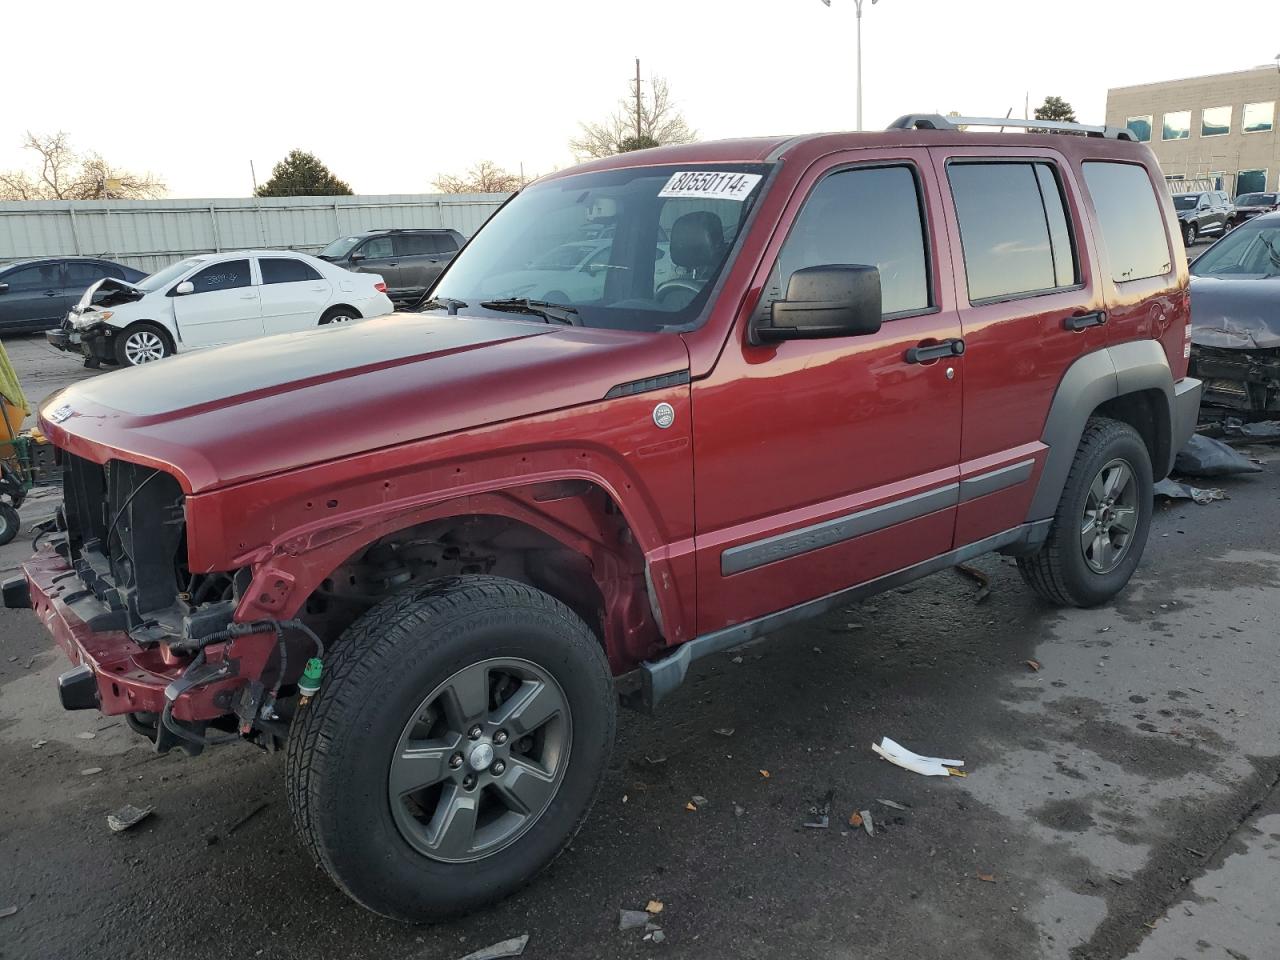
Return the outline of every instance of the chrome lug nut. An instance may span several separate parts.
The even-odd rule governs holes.
[[[482,734],[482,728],[478,725],[474,725],[468,732],[468,737],[472,740],[478,740]]]
[[[505,744],[508,739],[508,735],[505,730],[500,730],[495,733],[493,739],[494,743],[500,745]]]
[[[492,764],[492,771],[494,775],[502,775],[505,770],[505,762],[498,760]]]
[[[468,790],[474,789],[477,781],[475,776],[469,773],[463,780],[463,787]]]
[[[461,753],[454,753],[449,760],[449,766],[454,769],[460,768],[463,763],[463,757]]]

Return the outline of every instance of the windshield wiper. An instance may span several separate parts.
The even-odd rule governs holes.
[[[572,326],[583,326],[578,311],[574,307],[542,300],[534,300],[527,298],[507,298],[495,300],[481,301],[478,305],[484,308],[498,311],[528,314],[540,317],[547,323],[559,323]]]
[[[442,298],[422,299],[412,305],[411,309],[416,312],[426,310],[447,309],[450,316],[456,315],[459,309],[469,306],[466,302],[453,298]]]

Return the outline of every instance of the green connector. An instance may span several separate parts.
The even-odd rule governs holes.
[[[318,658],[310,658],[307,662],[302,676],[299,681],[298,687],[300,694],[304,697],[311,697],[319,691],[323,667],[322,661]]]

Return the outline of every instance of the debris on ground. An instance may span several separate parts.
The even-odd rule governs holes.
[[[642,910],[633,910],[619,909],[619,930],[624,930],[644,927],[650,920],[650,914]]]
[[[84,740],[90,740],[95,739],[96,733],[89,731],[84,731],[76,734],[76,738]]]
[[[40,749],[49,742],[45,739],[39,739],[32,743],[32,749]]]
[[[129,803],[106,816],[108,825],[113,832],[122,832],[131,828],[150,816],[154,809],[151,805],[140,808]]]
[[[803,823],[803,827],[810,829],[828,829],[830,811],[835,790],[828,790],[820,803],[810,809],[811,818]]]
[[[1261,421],[1246,423],[1237,418],[1227,416],[1220,425],[1221,432],[1229,439],[1246,442],[1264,442],[1280,440],[1280,421]]]
[[[974,598],[975,605],[985,601],[990,594],[990,579],[986,574],[976,568],[966,564],[957,564],[953,567],[957,572],[979,584],[979,589]]]
[[[1023,662],[1028,668],[1034,672],[1040,671],[1041,667],[1040,662],[1034,659],[1028,659]]]
[[[1223,442],[1201,434],[1193,434],[1189,441],[1176,455],[1173,471],[1183,476],[1203,478],[1207,477],[1230,476],[1259,472],[1263,469],[1243,454]]]
[[[652,915],[656,915],[662,912],[664,905],[662,901],[651,899],[647,904],[645,909],[648,914]]]
[[[905,811],[909,809],[906,805],[891,800],[878,798],[877,797],[876,802],[889,808],[901,811]]]
[[[468,954],[459,960],[499,960],[521,956],[529,939],[529,935],[525,934],[518,937],[506,940]]]
[[[650,757],[647,755],[643,758],[651,765],[658,765],[667,761],[667,757],[664,755],[659,755],[655,757]]]
[[[762,778],[766,779],[770,779],[770,773],[767,769],[762,769],[758,771]]]
[[[17,906],[8,906],[6,907],[0,908],[0,918],[6,918],[15,915],[19,909]]]
[[[646,939],[651,939],[652,942],[659,943],[664,941],[666,936],[664,932],[659,928],[652,931],[651,933],[646,935]]]
[[[694,802],[690,801],[686,802],[685,809],[690,812],[697,812],[698,806]]]
[[[891,763],[925,776],[965,776],[958,768],[964,767],[964,761],[922,756],[911,751],[887,737],[883,737],[881,743],[872,745],[873,751]]]
[[[80,775],[85,776],[90,776],[98,774],[102,772],[104,768],[98,767],[91,767],[80,770]]]
[[[1171,499],[1189,499],[1200,505],[1227,499],[1225,492],[1219,488],[1200,488],[1166,478],[1154,484],[1153,492],[1156,497],[1165,497]]]
[[[734,815],[739,818],[745,814],[746,810],[744,807],[735,803],[733,807]]]
[[[706,797],[699,795],[694,795],[690,798],[694,804],[699,807],[705,806],[709,803]]]
[[[723,737],[732,737],[735,731],[735,728],[716,728],[713,732]]]
[[[851,813],[848,819],[848,822],[851,827],[856,828],[863,826],[863,817],[861,813],[856,811]]]
[[[228,827],[227,832],[228,836],[247,823],[270,805],[271,801],[263,801],[251,809]]]
[[[731,663],[736,664],[743,664],[743,656],[736,656],[731,659]]]
[[[992,874],[977,873],[977,878],[981,881],[991,883],[996,883],[996,877]]]

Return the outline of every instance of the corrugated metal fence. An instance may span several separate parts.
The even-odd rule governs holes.
[[[374,228],[417,227],[450,227],[469,237],[507,196],[503,194],[430,194],[287,198],[0,202],[0,263],[40,256],[101,256],[150,272],[187,255],[250,248],[285,248],[314,253],[336,237]]]

